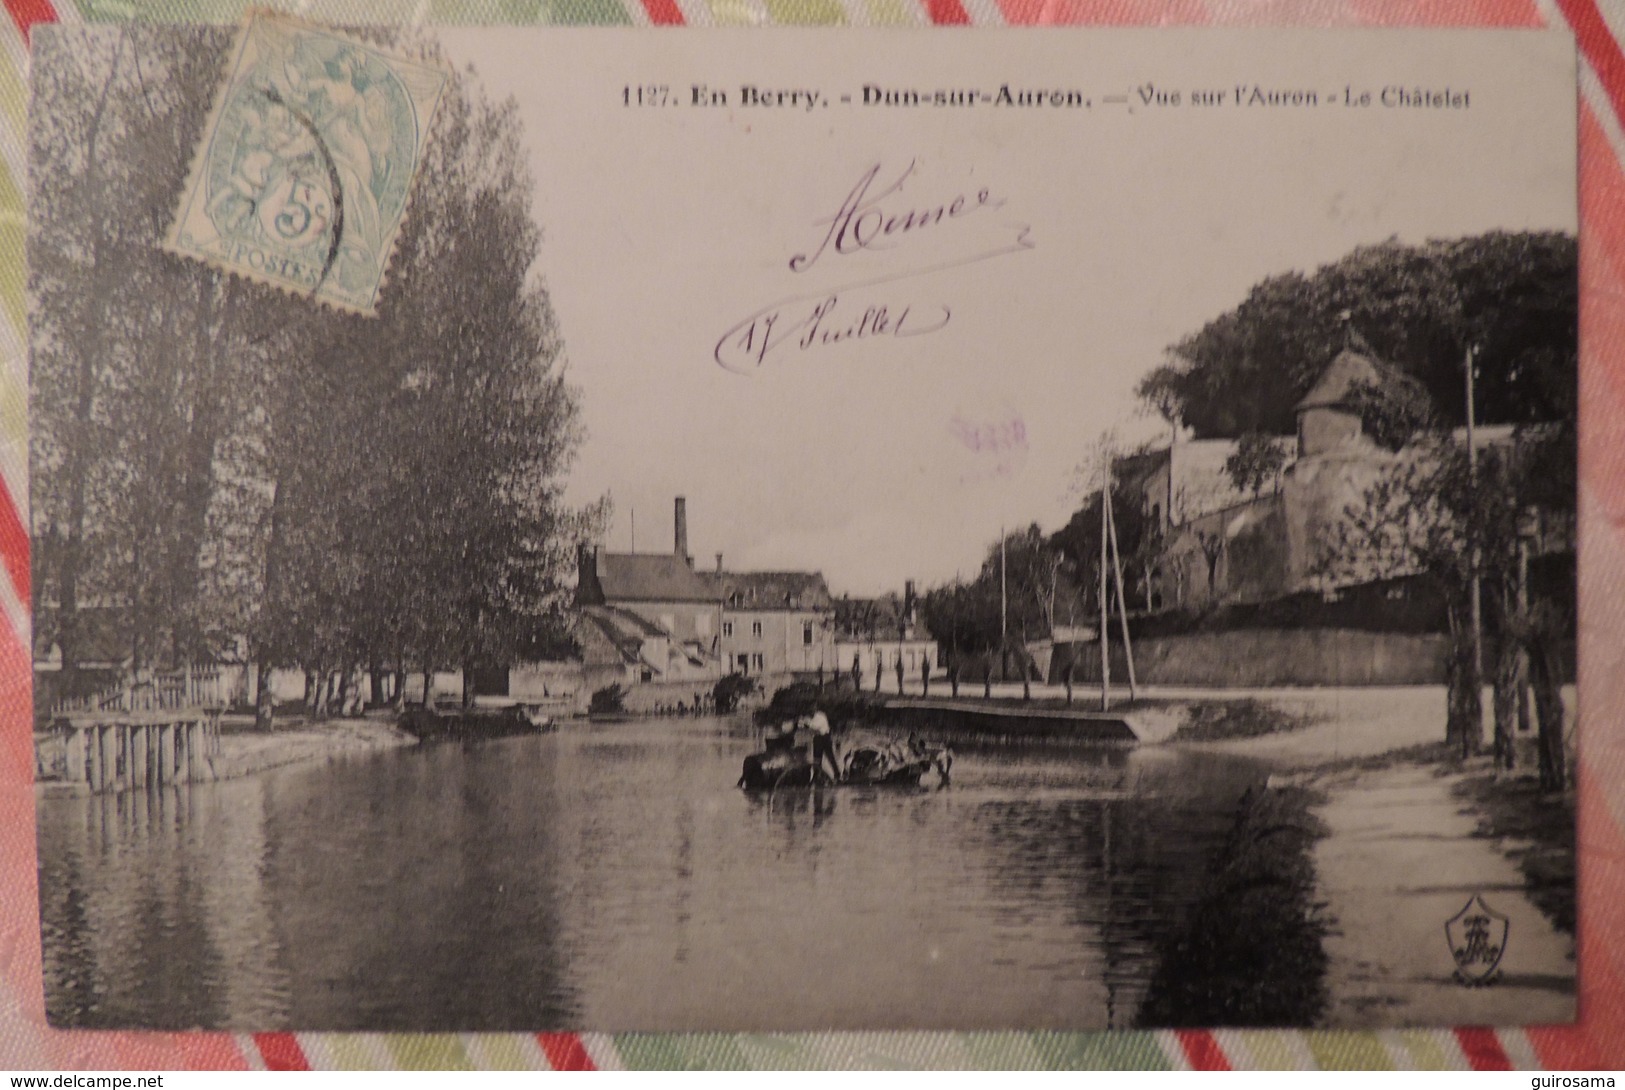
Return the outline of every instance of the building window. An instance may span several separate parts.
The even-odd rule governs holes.
[[[737,668],[740,673],[747,673],[749,668],[749,660],[748,655],[742,653],[737,656]]]
[[[757,653],[752,656],[752,665],[756,670],[761,671],[764,667],[764,657],[762,653]]]
[[[814,640],[814,626],[812,622],[803,622],[803,641],[804,645],[809,646],[813,644]]]
[[[722,621],[722,636],[726,638],[731,638],[733,635],[733,623],[730,621]]]
[[[763,633],[762,621],[752,621],[752,636],[759,639]]]

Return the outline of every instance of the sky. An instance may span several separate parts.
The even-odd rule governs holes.
[[[544,239],[538,267],[552,297],[587,434],[568,484],[572,501],[613,498],[610,549],[647,551],[671,551],[673,497],[687,497],[690,551],[697,565],[823,571],[834,593],[871,594],[973,575],[1003,526],[1058,527],[1079,504],[1080,473],[1109,432],[1123,445],[1167,433],[1134,399],[1133,387],[1176,341],[1237,304],[1260,278],[1332,262],[1360,244],[1469,235],[1496,228],[1576,230],[1573,50],[1566,40],[1534,32],[1013,32],[974,36],[903,32],[756,31],[653,35],[611,30],[445,30],[449,56],[475,68],[490,97],[518,101]],[[864,89],[1074,90],[1089,106],[863,106]],[[1383,88],[1468,95],[1466,108],[1382,107]],[[1314,106],[1242,106],[1235,90],[1313,90]],[[771,106],[745,102],[744,87],[817,93]],[[726,96],[726,104],[691,106],[695,84]],[[638,104],[637,87],[668,89],[664,104]],[[1197,89],[1224,92],[1221,104],[1194,104]],[[862,327],[865,334],[830,342],[822,334]]]

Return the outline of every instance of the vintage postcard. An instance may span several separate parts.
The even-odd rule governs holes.
[[[34,42],[29,245],[36,788],[45,1009],[58,1027],[449,1031],[1348,1027],[1565,1023],[1575,1018],[1577,238],[1575,53],[1570,38],[1538,31],[803,32],[327,28],[260,15],[241,27],[39,28]]]

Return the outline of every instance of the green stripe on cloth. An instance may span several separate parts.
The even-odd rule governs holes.
[[[1456,1067],[1451,1058],[1451,1050],[1446,1047],[1447,1042],[1453,1045],[1454,1039],[1446,1030],[1406,1030],[1399,1034],[1415,1067],[1426,1070],[1448,1070]]]
[[[1330,1070],[1393,1070],[1393,1064],[1387,1050],[1372,1032],[1319,1031],[1304,1033],[1305,1041],[1318,1067]]]
[[[689,1035],[663,1035],[629,1034],[616,1035],[613,1039],[625,1067],[630,1070],[750,1070],[736,1038],[719,1034]]]
[[[347,1034],[321,1035],[321,1043],[338,1070],[355,1071],[375,1069],[378,1064],[377,1051],[371,1038],[360,1035]]]
[[[24,262],[25,228],[19,218],[0,220],[0,305],[4,310],[6,318],[20,331],[25,329],[26,314]],[[8,173],[0,166],[0,176]],[[4,184],[9,185],[9,176]]]
[[[1170,1065],[1154,1034],[1149,1032],[1120,1032],[1113,1033],[1035,1033],[1030,1035],[1032,1046],[1042,1058],[1044,1068],[1056,1070],[1170,1070]]]
[[[478,1067],[489,1070],[528,1070],[534,1066],[535,1049],[525,1047],[529,1037],[516,1034],[481,1034],[475,1036],[469,1046],[471,1057],[478,1057]]]
[[[471,1070],[475,1069],[461,1040],[451,1035],[414,1035],[389,1035],[385,1041],[399,1068],[405,1070]]]
[[[1252,1064],[1263,1070],[1295,1070],[1301,1067],[1301,1052],[1292,1047],[1293,1034],[1281,1031],[1255,1031],[1245,1033],[1243,1045]]]
[[[897,25],[918,25],[925,22],[918,6],[909,3],[905,0],[865,0],[871,22],[876,25],[884,26]]]
[[[28,97],[25,80],[21,72],[9,64],[0,63],[0,106],[4,111],[6,120],[14,133],[23,134],[26,130],[26,112]]]
[[[1031,1034],[1005,1032],[1001,1033],[965,1033],[957,1036],[977,1068],[992,1070],[1042,1070],[1046,1065],[1046,1056],[1037,1046]]]
[[[845,10],[834,0],[763,0],[774,24],[830,26],[847,23]]]

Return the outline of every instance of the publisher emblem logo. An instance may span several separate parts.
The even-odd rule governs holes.
[[[1493,983],[1506,948],[1510,925],[1507,917],[1491,909],[1480,895],[1474,895],[1461,910],[1445,924],[1445,932],[1456,967],[1455,976],[1460,983],[1469,986],[1480,986]]]

